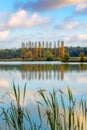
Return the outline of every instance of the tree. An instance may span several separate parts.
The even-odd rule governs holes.
[[[26,52],[25,56],[25,60],[26,59],[32,60],[33,59],[33,55],[31,51],[27,51],[29,52]]]
[[[80,55],[80,61],[83,62],[84,60],[84,54],[85,56],[84,52],[81,52]]]
[[[44,41],[42,44],[42,58],[44,58]]]
[[[54,55],[48,50],[47,50],[44,55],[45,59],[48,61],[54,60]]]
[[[42,56],[42,51],[41,44],[39,41],[38,46],[38,56],[40,60]]]
[[[22,48],[21,51],[21,56],[24,60],[25,59],[26,49],[27,48]]]
[[[69,61],[70,57],[69,53],[67,51],[64,55],[63,60],[64,61],[66,62]]]
[[[64,46],[64,42],[62,40],[61,44],[60,53],[61,58],[64,58],[65,49]]]
[[[34,48],[34,60],[38,60],[38,48]]]

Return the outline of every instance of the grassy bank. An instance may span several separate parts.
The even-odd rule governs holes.
[[[0,62],[12,62],[15,61],[13,62],[19,61],[23,61],[21,62],[28,61],[48,61],[43,59],[39,60],[31,60],[19,58],[13,58],[11,59],[0,59]],[[64,61],[65,62],[82,62],[80,59],[80,57],[70,57],[69,61]],[[59,58],[57,59],[51,60],[54,61],[59,61],[63,62],[63,60],[64,59]],[[85,57],[83,62],[87,62],[87,57]]]
[[[18,61],[27,61],[22,59],[23,58],[12,58],[10,59],[0,59],[0,62],[5,62]]]
[[[18,89],[13,83],[13,92],[9,92],[8,95],[11,99],[11,96],[14,96],[15,100],[15,102],[11,101],[10,105],[8,109],[2,108],[2,114],[0,115],[3,115],[5,121],[6,121],[8,128],[8,130],[86,130],[87,126],[87,103],[86,98],[82,97],[80,101],[77,101],[76,97],[75,99],[74,97],[70,89],[71,88],[67,88],[67,94],[60,90],[54,90],[51,92],[46,91],[48,90],[38,90],[35,96],[39,95],[39,96],[41,100],[37,100],[37,98],[36,97],[37,113],[37,117],[39,121],[34,121],[36,120],[32,119],[32,115],[30,114],[30,110],[25,106],[21,106],[21,94],[19,86],[18,85]],[[23,95],[23,104],[26,96],[26,86],[25,84]],[[43,124],[44,120],[45,118],[45,125]],[[29,128],[26,128],[26,124],[28,127]],[[26,119],[27,124],[25,122]],[[47,125],[46,126],[46,127],[43,126]]]
[[[81,62],[80,57],[70,57],[69,63],[70,62]],[[85,57],[83,62],[87,62],[87,57]]]

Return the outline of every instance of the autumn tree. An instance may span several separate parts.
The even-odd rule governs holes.
[[[29,41],[28,46],[29,50],[31,50],[32,43],[30,42],[32,41]]]
[[[64,56],[65,51],[64,48],[64,41],[61,42],[60,55],[62,59]]]
[[[23,47],[21,48],[26,48],[25,43],[23,41],[21,45]]]
[[[26,48],[28,51],[28,42],[26,42]]]
[[[38,60],[38,53],[37,42],[35,42],[34,54],[33,58],[34,56],[34,60]]]
[[[83,62],[84,60],[84,54],[85,56],[84,52],[81,52],[80,55],[80,61]]]
[[[48,42],[46,42],[46,52],[48,49]]]
[[[60,41],[58,41],[57,46],[57,57],[60,57]]]
[[[25,55],[27,51],[26,52],[26,48],[22,48],[21,51],[21,58],[24,59],[25,59]]]
[[[38,55],[41,60],[42,54],[41,42],[39,42],[38,45]]]
[[[49,50],[52,51],[52,43],[50,41],[49,46]]]
[[[32,60],[33,58],[33,56],[32,51],[27,51],[25,55],[25,59],[27,59]]]
[[[22,43],[21,54],[22,59],[23,59],[25,58],[26,50],[27,52],[26,48],[25,43]]]
[[[32,41],[32,47],[31,48],[33,56],[34,54],[34,43]]]
[[[54,55],[56,58],[56,41],[54,44]]]
[[[44,41],[42,44],[42,57],[44,57]]]

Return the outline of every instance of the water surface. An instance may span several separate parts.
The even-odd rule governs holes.
[[[7,103],[7,107],[8,105],[11,100],[10,97],[5,93],[12,91],[13,87],[13,80],[17,87],[19,84],[20,88],[22,94],[25,83],[27,83],[27,87],[25,104],[21,104],[29,106],[30,111],[35,114],[35,109],[36,109],[35,105],[36,97],[40,100],[41,100],[39,96],[37,95],[37,91],[40,89],[49,90],[47,91],[52,91],[53,89],[57,90],[61,89],[66,95],[67,91],[67,87],[70,87],[74,95],[78,100],[84,95],[87,93],[87,64],[85,63],[82,64],[78,63],[69,63],[53,62],[0,62],[0,99],[4,100],[5,103],[6,101],[5,108]],[[11,99],[12,97],[14,101],[14,99],[12,96]],[[37,116],[33,117],[36,118],[36,117]],[[2,96],[5,95],[4,97]],[[21,101],[22,103],[22,98]]]

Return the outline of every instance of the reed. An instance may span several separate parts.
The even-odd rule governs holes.
[[[45,90],[40,90],[36,93],[39,94],[41,101],[37,100],[36,102],[37,106],[37,114],[39,118],[39,123],[35,121],[31,118],[32,114],[31,116],[29,109],[25,106],[26,107],[22,107],[20,102],[21,98],[20,86],[16,87],[13,81],[13,93],[16,102],[11,102],[10,105],[9,109],[2,108],[2,112],[4,116],[4,118],[8,126],[8,129],[11,130],[86,130],[87,126],[87,105],[86,98],[82,97],[80,101],[77,101],[75,97],[74,97],[70,88],[67,88],[67,94],[60,90],[56,91],[53,89],[52,93]],[[26,85],[25,83],[23,94],[23,102],[24,102],[26,95]],[[45,118],[46,128],[44,127],[43,122]],[[28,128],[26,128],[26,125],[25,120],[26,120]],[[43,109],[43,113],[42,111]]]
[[[46,92],[40,90],[39,93],[43,100],[44,100],[44,104],[42,105],[43,104],[39,104],[44,107],[44,111],[47,118],[47,119],[48,124],[46,125],[50,127],[50,130],[86,130],[87,126],[87,104],[86,99],[85,99],[82,97],[81,101],[78,102],[74,97],[71,90],[69,89],[71,88],[67,88],[67,90],[68,94],[66,96],[61,90],[57,91],[53,90],[52,92],[48,92],[49,96],[47,96]],[[58,93],[60,93],[60,96],[58,96]],[[66,99],[67,101],[67,106],[66,103]]]
[[[15,100],[15,102],[12,98],[11,101],[10,105],[8,109],[3,108],[2,111],[4,115],[4,118],[9,128],[9,130],[13,130],[11,129],[18,130],[24,130],[24,128],[23,124],[24,126],[23,121],[23,115],[24,111],[20,103],[21,101],[21,95],[20,97],[21,94],[19,84],[17,88],[16,87],[13,81],[13,92],[14,93],[10,92],[6,94],[10,95],[10,99],[13,95]],[[23,102],[24,102],[26,90],[26,85],[25,83],[23,97]]]

